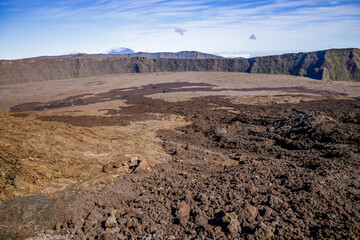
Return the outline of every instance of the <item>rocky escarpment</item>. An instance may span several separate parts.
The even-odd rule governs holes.
[[[287,54],[276,56],[261,57],[249,59],[250,67],[247,72],[254,73],[286,74],[299,76],[303,76],[315,79],[333,81],[360,81],[360,49],[354,49],[333,49],[307,53]]]
[[[310,78],[329,81],[360,81],[360,49],[351,48],[353,49],[334,49],[307,53],[287,54],[275,56],[258,57],[247,59],[242,58],[232,59],[207,59],[185,58],[178,59],[160,58],[155,59],[139,57],[111,57],[99,55],[85,55],[63,58],[45,58],[12,60],[6,60],[0,61],[0,84],[8,84],[37,81],[74,78],[82,77],[95,76],[106,74],[129,73],[149,72],[172,71],[214,71],[283,74],[309,77]]]

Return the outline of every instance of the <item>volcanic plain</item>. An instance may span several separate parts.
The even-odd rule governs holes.
[[[26,83],[0,86],[0,239],[360,239],[360,82],[328,82],[301,77],[280,75],[212,72],[159,72],[153,73],[108,75],[93,77]]]

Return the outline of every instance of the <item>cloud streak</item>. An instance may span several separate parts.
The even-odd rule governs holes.
[[[0,1],[4,7],[0,8],[0,27],[6,23],[4,16],[16,13],[14,19],[22,18],[23,24],[10,27],[16,31],[21,32],[38,27],[38,32],[48,31],[46,36],[58,36],[61,30],[70,36],[69,44],[73,44],[73,39],[78,38],[78,42],[87,42],[94,41],[93,46],[107,43],[104,50],[118,42],[135,44],[136,49],[144,51],[148,49],[152,51],[163,50],[177,50],[190,49],[216,52],[242,52],[255,45],[265,50],[272,48],[295,48],[292,46],[303,46],[309,49],[315,49],[321,47],[321,41],[327,41],[326,45],[339,46],[360,47],[360,2],[351,0],[334,1],[316,0],[285,0],[223,1],[201,0],[196,1],[182,0],[174,0],[170,1],[158,0],[62,0],[55,1],[39,0],[28,1],[16,0]],[[5,42],[0,39],[0,45],[8,46],[11,41]],[[27,27],[24,23],[35,24]],[[186,35],[186,41],[178,35],[182,36]],[[12,36],[13,40],[18,36]],[[204,41],[208,42],[205,47]],[[84,36],[82,40],[80,35]]]
[[[185,29],[179,28],[175,28],[174,32],[179,33],[182,37],[186,31],[187,33],[187,30]]]
[[[62,1],[58,4],[46,5],[40,8],[27,6],[27,13],[29,17],[44,19],[58,19],[66,22],[81,21],[92,22],[90,21],[111,22],[111,26],[119,26],[124,25],[141,26],[145,29],[148,25],[158,29],[168,27],[175,24],[180,24],[184,26],[194,26],[190,28],[209,28],[239,26],[246,29],[246,26],[260,27],[274,30],[279,29],[288,29],[296,27],[302,27],[305,25],[338,22],[351,20],[356,24],[360,24],[360,4],[357,4],[352,1],[338,1],[338,3],[329,4],[328,1],[317,0],[293,1],[286,0],[278,1],[255,1],[251,4],[230,4],[225,1],[215,6],[212,1],[164,1],[156,0],[142,1],[136,0],[132,1],[126,0],[101,0],[83,1],[80,0],[76,1]],[[87,4],[80,4],[83,2]]]

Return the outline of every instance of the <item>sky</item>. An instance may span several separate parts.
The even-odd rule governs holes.
[[[242,56],[247,57],[295,52],[322,50],[332,48],[360,48],[360,0],[345,0],[341,1],[305,0],[301,1],[295,0],[222,0],[218,1],[204,0],[174,0],[170,1],[160,0],[43,0],[0,0],[0,59],[15,59],[47,55],[51,56],[75,53],[106,53],[110,48],[126,47],[138,52],[175,52],[187,50],[205,52],[230,57]]]

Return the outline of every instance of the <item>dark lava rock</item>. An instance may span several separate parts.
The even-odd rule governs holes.
[[[232,235],[237,235],[237,233],[241,233],[241,228],[240,224],[238,220],[237,214],[235,212],[231,212],[229,213],[225,213],[225,215],[222,219],[225,224],[227,225],[227,229],[231,234]]]
[[[196,225],[201,226],[206,226],[208,223],[208,219],[207,219],[205,214],[202,212],[198,212],[195,217],[195,221],[194,221]]]
[[[93,239],[116,237],[120,239],[219,239],[358,239],[360,228],[359,184],[360,180],[359,156],[360,128],[356,119],[360,110],[360,100],[336,100],[332,99],[268,105],[234,104],[228,99],[220,97],[208,97],[174,103],[147,98],[141,95],[153,93],[146,86],[127,100],[128,106],[116,111],[122,116],[130,116],[134,113],[158,113],[182,115],[192,123],[174,130],[159,130],[157,134],[162,141],[164,151],[169,154],[176,152],[167,163],[156,165],[151,172],[138,171],[140,159],[133,159],[134,172],[121,175],[112,182],[102,182],[79,192],[65,191],[56,201],[40,195],[9,200],[0,203],[0,239],[25,238],[35,232],[40,232],[45,229],[54,230],[53,234],[71,234],[75,237]],[[106,229],[105,223],[112,209],[119,209],[116,215],[117,223],[111,228]],[[227,133],[219,138],[214,138],[214,130],[226,126]],[[230,107],[235,110],[214,109],[210,102],[220,107]],[[86,116],[83,124],[94,124]],[[116,124],[120,124],[109,116]]]
[[[261,222],[257,225],[256,229],[255,234],[256,239],[263,240],[264,240],[272,238],[274,234],[275,228],[270,225],[263,222]]]
[[[181,226],[186,227],[187,224],[189,219],[190,213],[190,206],[185,202],[181,202],[179,207],[177,211],[176,210],[176,215],[179,221],[180,225],[183,225]]]
[[[33,196],[28,196],[11,199],[6,200],[0,203],[0,239],[22,239],[30,236],[33,234],[42,230],[54,228],[57,222],[65,216],[63,216],[65,208],[59,203],[50,198],[43,195],[31,195]]]
[[[258,208],[254,206],[253,206],[249,203],[245,203],[245,204],[239,215],[240,220],[250,222],[250,223],[254,222],[258,214]]]

